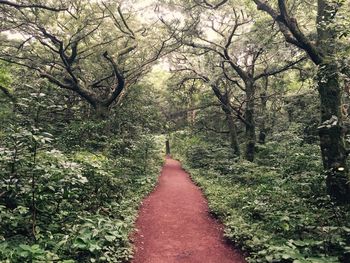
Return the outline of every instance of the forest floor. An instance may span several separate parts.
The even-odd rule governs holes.
[[[208,205],[200,190],[191,180],[186,172],[181,168],[181,164],[175,160],[167,158],[156,188],[144,201],[139,212],[139,216],[136,225],[137,231],[133,238],[136,249],[132,263],[173,263],[177,262],[196,263],[244,263],[244,258],[240,252],[233,249],[230,245],[226,243],[223,234],[223,226],[218,222],[212,218],[208,211]]]

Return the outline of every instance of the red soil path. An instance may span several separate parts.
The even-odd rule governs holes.
[[[158,185],[155,190],[149,197],[145,199],[139,213],[139,217],[136,223],[136,227],[139,231],[133,237],[136,250],[132,263],[176,263],[180,262],[193,263],[243,263],[245,262],[242,256],[239,252],[233,250],[223,239],[222,226],[209,215],[207,203],[200,190],[193,184],[188,175],[181,167],[180,162],[167,158],[160,177]]]

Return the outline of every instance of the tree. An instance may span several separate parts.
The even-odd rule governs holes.
[[[318,90],[320,96],[321,118],[321,124],[319,128],[320,145],[322,155],[323,165],[327,175],[327,185],[329,194],[332,198],[340,203],[350,203],[350,185],[349,168],[347,162],[348,151],[345,146],[344,137],[343,117],[341,112],[342,104],[342,92],[340,76],[340,69],[336,58],[339,33],[336,27],[337,14],[340,10],[342,3],[329,0],[318,0],[317,6],[316,27],[314,30],[317,34],[317,40],[315,41],[303,32],[297,20],[292,14],[285,0],[278,0],[278,7],[274,8],[266,2],[258,0],[253,0],[259,9],[267,13],[277,22],[278,26],[286,41],[304,51],[318,68],[317,78]]]
[[[229,131],[230,145],[235,155],[240,157],[240,148],[237,133],[237,128],[235,123],[237,118],[244,122],[245,122],[243,115],[242,117],[241,109],[242,103],[238,102],[238,106],[233,104],[233,94],[232,87],[229,87],[231,84],[226,82],[222,74],[217,74],[213,66],[214,64],[211,56],[203,57],[199,60],[189,56],[185,56],[183,52],[178,57],[174,57],[173,60],[174,72],[184,72],[180,84],[190,81],[200,81],[210,88],[217,99],[222,110],[225,115],[227,126]],[[210,65],[210,69],[203,67],[203,65]],[[235,98],[236,102],[237,98]]]
[[[109,108],[115,101],[119,101],[126,89],[138,81],[143,75],[149,71],[151,65],[162,56],[177,48],[177,44],[170,38],[161,34],[155,34],[155,30],[160,31],[160,27],[150,26],[145,22],[141,22],[139,17],[134,14],[135,10],[131,5],[122,6],[120,1],[116,3],[81,1],[70,1],[64,12],[52,12],[46,8],[14,8],[3,5],[1,7],[4,18],[3,32],[7,33],[1,45],[0,59],[29,68],[60,88],[70,90],[79,95],[96,109],[98,116],[105,116]],[[15,34],[16,38],[12,40],[8,32]]]
[[[222,74],[240,88],[245,94],[245,100],[244,121],[246,129],[246,147],[245,156],[247,160],[254,161],[256,138],[255,109],[256,99],[257,82],[261,79],[281,73],[292,68],[306,58],[303,57],[292,60],[293,54],[284,50],[284,56],[288,63],[281,63],[277,61],[273,64],[271,59],[268,55],[269,51],[282,56],[282,51],[276,52],[276,48],[269,49],[273,43],[270,38],[264,41],[260,41],[256,36],[258,34],[253,26],[253,20],[251,15],[242,8],[229,7],[225,9],[215,10],[209,10],[198,7],[202,9],[195,11],[192,9],[186,13],[188,22],[181,28],[177,22],[171,24],[163,20],[176,39],[191,48],[198,50],[202,50],[203,55],[207,52],[214,53],[221,61]],[[266,67],[261,67],[262,62],[269,60]]]

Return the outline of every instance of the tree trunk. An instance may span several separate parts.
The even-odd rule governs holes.
[[[220,91],[217,86],[213,85],[212,84],[212,89],[214,93],[219,100],[221,104],[221,107],[224,112],[226,116],[228,128],[229,128],[230,142],[231,147],[236,155],[240,157],[240,149],[237,134],[237,129],[235,123],[230,105],[230,101],[229,96],[227,90],[223,95]]]
[[[341,108],[341,90],[339,80],[338,70],[335,62],[321,65],[318,72],[318,90],[320,95],[321,107],[321,119],[322,123],[319,129],[320,144],[322,155],[323,164],[327,174],[327,189],[330,196],[339,203],[350,203],[350,190],[349,169],[346,162],[347,157],[347,153],[345,148],[344,135],[342,123]]]
[[[99,103],[94,106],[95,112],[95,116],[96,118],[101,120],[102,118],[102,120],[107,118],[109,114],[109,106],[102,103]]]
[[[227,111],[225,111],[227,124],[229,130],[230,142],[230,147],[232,148],[235,155],[240,156],[240,149],[237,134],[237,126],[236,128],[234,117],[233,117],[231,112]]]
[[[245,158],[249,161],[254,161],[255,153],[255,144],[256,140],[255,129],[255,122],[254,115],[255,107],[254,96],[255,94],[254,85],[253,81],[246,81],[246,86],[245,84],[246,92],[246,106],[245,110],[246,132],[246,149]]]
[[[340,203],[350,203],[350,186],[349,169],[347,163],[347,152],[345,148],[344,133],[341,110],[342,102],[342,92],[339,79],[339,69],[334,58],[337,35],[333,25],[332,25],[336,12],[334,5],[328,1],[324,0],[318,0],[318,13],[317,20],[318,26],[317,30],[318,36],[318,47],[324,55],[323,63],[319,65],[317,76],[318,88],[320,97],[321,117],[321,125],[319,128],[320,146],[322,154],[323,165],[327,175],[326,182],[328,192],[332,199]]]
[[[264,90],[260,95],[261,103],[261,115],[262,117],[260,129],[258,142],[261,144],[265,144],[266,140],[267,128],[266,129],[267,110],[267,100],[268,98],[267,93],[268,83],[268,79],[266,76],[266,81],[265,85]]]
[[[190,125],[191,130],[193,131],[195,123],[196,117],[196,111],[195,109],[191,111],[188,111],[187,114],[187,120]],[[187,105],[189,109],[194,108],[195,106],[194,91],[193,85],[189,92],[189,100],[188,105]]]
[[[170,155],[170,143],[168,139],[166,141],[166,155]]]
[[[240,156],[240,150],[237,133],[237,128],[235,122],[235,120],[233,116],[232,111],[230,108],[229,102],[228,98],[222,101],[222,110],[225,112],[227,124],[229,131],[230,142],[230,146],[232,149],[235,155]],[[226,96],[222,96],[225,98],[227,97],[227,94],[224,95]]]

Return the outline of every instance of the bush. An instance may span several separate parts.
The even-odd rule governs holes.
[[[50,142],[41,135],[19,130],[11,135],[12,139],[7,139],[0,157],[1,183],[0,216],[0,262],[121,262],[130,258],[132,254],[132,247],[129,241],[129,235],[132,230],[139,204],[144,196],[151,191],[155,184],[162,162],[158,141],[149,136],[145,136],[137,142],[133,143],[131,148],[123,155],[113,156],[113,153],[92,153],[88,151],[78,151],[65,153],[53,148]]]

